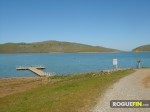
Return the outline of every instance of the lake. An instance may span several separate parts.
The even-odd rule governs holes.
[[[10,77],[33,76],[37,77],[37,75],[28,70],[18,71],[17,72],[16,67],[21,66],[31,66],[42,65],[46,67],[47,68],[42,71],[48,72],[52,72],[58,75],[69,74],[79,73],[83,72],[87,72],[103,70],[111,69],[113,68],[112,61],[114,58],[118,59],[118,64],[119,68],[135,68],[137,64],[137,57],[141,59],[141,66],[144,67],[150,67],[150,52],[141,52],[137,53],[133,52],[122,52],[120,53],[66,53],[54,54],[56,53],[50,54],[0,54],[0,78],[6,77]]]

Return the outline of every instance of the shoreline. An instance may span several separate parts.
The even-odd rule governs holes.
[[[39,53],[41,52],[37,53],[39,52],[35,53],[34,52],[32,53],[0,53],[1,54],[65,54],[78,53],[115,53],[124,52],[122,51],[117,51],[119,52],[115,51],[117,52],[49,52],[45,53],[47,52],[43,53]]]
[[[72,74],[59,74],[59,75],[56,74],[56,75],[53,76],[58,76],[59,77],[60,76],[61,77],[61,76],[70,76],[70,75],[81,75],[81,74],[87,74],[87,73],[100,73],[101,72],[101,73],[112,73],[112,72],[116,72],[116,71],[129,70],[129,69],[135,69],[135,68],[118,68],[118,69],[98,70],[98,71],[89,71],[90,72],[72,73]],[[40,78],[41,79],[41,78],[48,78],[49,76],[48,77],[46,76],[45,77],[39,77],[39,76],[32,77],[32,76],[19,76],[19,77],[0,77],[0,81],[1,79],[37,79],[37,78]],[[51,77],[51,76],[50,76]]]
[[[37,77],[39,76],[35,77],[32,77],[28,76],[30,77],[26,76],[28,77],[22,76],[24,77],[10,77],[4,78],[0,78],[0,80],[11,79],[39,79],[37,78],[41,79],[43,77]]]
[[[74,54],[72,53],[81,54],[79,53],[84,54],[89,54],[87,53],[91,54],[94,53],[92,54],[96,53],[94,54],[103,53],[126,53],[130,52],[128,53],[133,52],[135,51],[117,51],[115,52],[54,52],[40,53],[41,52],[37,53],[0,53],[0,55],[9,54]],[[139,53],[150,53],[150,51],[139,51]]]

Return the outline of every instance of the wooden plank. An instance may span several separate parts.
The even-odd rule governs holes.
[[[29,67],[28,69],[33,72],[42,77],[46,75],[45,74],[43,71],[39,70],[38,69],[33,67]]]

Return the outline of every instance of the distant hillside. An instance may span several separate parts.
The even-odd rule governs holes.
[[[44,42],[27,43],[12,43],[0,44],[0,53],[44,53],[61,52],[66,52],[64,53],[71,52],[117,52],[118,50],[111,49],[97,46],[93,46],[87,45],[76,43],[67,42],[53,41],[46,41]]]
[[[145,45],[137,47],[139,50],[140,51],[150,51],[150,44],[146,45]],[[135,49],[132,50],[135,51]]]

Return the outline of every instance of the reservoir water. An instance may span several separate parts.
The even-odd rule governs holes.
[[[31,66],[42,65],[46,67],[47,68],[42,71],[48,72],[52,72],[58,75],[69,74],[79,73],[84,72],[89,72],[94,71],[111,69],[113,68],[112,61],[114,58],[118,59],[118,64],[119,68],[135,68],[137,64],[137,58],[140,58],[141,60],[141,66],[144,67],[150,67],[150,52],[141,52],[137,53],[133,52],[122,52],[120,53],[70,53],[54,54],[56,53],[50,54],[0,54],[0,78],[9,77],[10,77],[33,76],[37,77],[37,75],[28,70],[18,71],[17,72],[16,67],[21,66]]]

